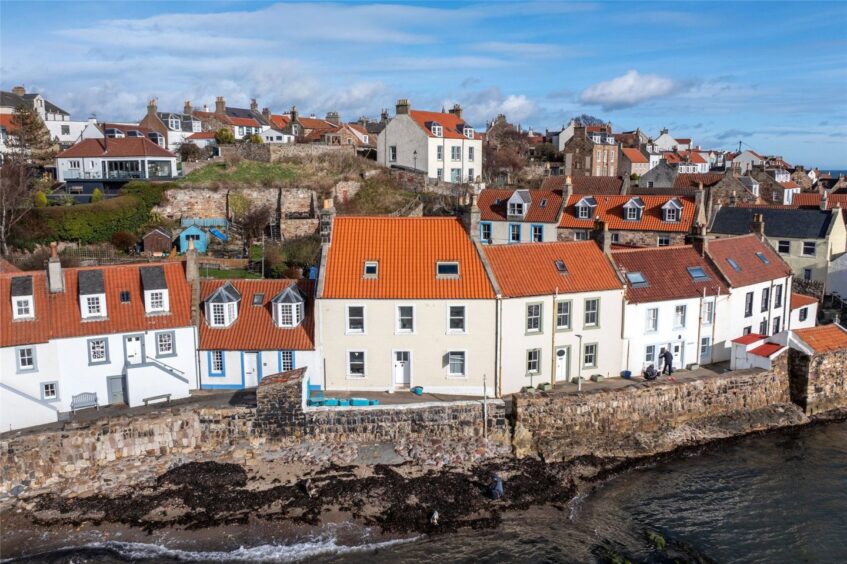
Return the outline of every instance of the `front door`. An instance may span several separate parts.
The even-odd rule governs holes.
[[[673,366],[675,370],[683,367],[682,345],[680,342],[670,344],[673,355]]]
[[[126,363],[131,365],[140,364],[144,362],[143,352],[142,336],[138,335],[134,336],[129,336],[125,338],[126,356]]]
[[[396,386],[410,386],[410,381],[411,371],[410,352],[408,351],[394,351],[394,382]]]
[[[244,385],[248,387],[258,386],[258,353],[254,352],[244,352],[243,359]]]
[[[568,382],[568,350],[565,348],[560,348],[556,350],[556,382]]]
[[[709,364],[711,360],[711,341],[710,337],[701,337],[700,358],[700,364]]]
[[[107,378],[108,396],[108,404],[126,404],[124,385],[124,379],[121,375],[116,377],[111,377]]]

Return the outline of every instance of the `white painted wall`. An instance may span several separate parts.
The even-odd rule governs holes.
[[[51,139],[58,140],[59,143],[66,144],[74,144],[82,140],[82,134],[85,129],[92,121],[87,120],[85,121],[57,121],[49,120],[44,122],[50,134]],[[68,129],[66,134],[63,128]]]
[[[223,351],[225,370],[223,376],[212,376],[209,364],[209,350],[199,350],[201,389],[240,389],[258,386],[259,376],[264,377],[282,372],[279,350],[251,351]],[[316,384],[319,377],[317,352],[313,351],[306,351],[296,350],[294,354],[294,368],[307,367],[307,377],[314,379]],[[256,378],[242,377],[243,365],[243,352],[258,352],[261,371]]]
[[[791,310],[791,322],[790,329],[793,330],[804,328],[814,327],[816,324],[818,309],[818,304],[816,303],[800,308]],[[801,312],[804,308],[806,311],[806,318],[801,321]]]
[[[532,225],[542,226],[542,242],[552,242],[557,241],[557,233],[558,225],[554,223],[509,222],[507,221],[481,221],[480,224],[490,224],[492,237],[490,244],[505,244],[509,243],[509,236],[510,224],[520,225],[520,243],[532,242]]]
[[[773,323],[776,317],[780,317],[780,331],[784,330],[790,313],[790,299],[791,277],[746,286],[731,288],[729,302],[729,321],[728,326],[733,333],[728,337],[728,342],[743,335],[744,327],[751,327],[751,333],[758,333],[760,324],[764,320],[768,325],[767,335],[773,335]],[[747,292],[753,292],[753,306],[752,315],[745,316],[745,304]],[[767,287],[770,292],[769,309],[763,312],[761,306],[762,292]],[[779,285],[783,285],[781,305],[777,306],[774,299],[775,287]],[[725,356],[724,360],[729,359],[729,352],[727,349]],[[723,359],[719,356],[717,360]]]

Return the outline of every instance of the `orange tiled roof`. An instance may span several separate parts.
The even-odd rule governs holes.
[[[791,180],[788,181],[780,183],[783,188],[789,189],[793,189],[802,188],[795,181]]]
[[[640,249],[612,251],[612,259],[627,280],[626,296],[629,301],[639,303],[698,297],[703,295],[704,289],[707,296],[722,294],[728,294],[728,289],[720,276],[712,267],[693,247],[686,245],[669,247],[653,247]],[[688,271],[688,267],[701,267],[708,277],[705,281],[695,281]],[[646,286],[635,285],[626,277],[626,273],[640,272],[646,280]]]
[[[459,219],[430,217],[412,218],[346,216],[335,218],[324,274],[323,298],[382,299],[492,299],[494,292],[475,247]],[[460,265],[459,279],[436,279],[436,265],[437,261],[457,261]],[[378,261],[378,277],[374,279],[363,279],[364,261]]]
[[[416,123],[426,132],[429,137],[435,137],[427,125],[430,122],[435,122],[443,127],[443,138],[462,139],[468,138],[461,132],[460,126],[465,124],[464,120],[454,114],[416,110],[409,110],[408,114],[412,119]],[[474,139],[477,138],[475,133]]]
[[[185,278],[182,262],[161,263],[168,288],[171,313],[164,315],[145,315],[140,269],[151,264],[139,264],[99,267],[64,269],[65,292],[50,295],[47,289],[46,271],[1,274],[0,282],[0,347],[45,342],[51,339],[139,331],[156,330],[190,326],[190,287]],[[108,318],[103,320],[81,320],[78,289],[78,273],[84,270],[99,270],[103,272]],[[33,276],[34,305],[36,316],[33,321],[11,321],[11,279],[18,276]],[[119,296],[122,291],[130,292],[130,303],[122,303]]]
[[[94,139],[85,139],[58,154],[56,158],[101,157],[161,157],[172,158],[176,155],[146,138],[140,137],[126,137],[124,138]]]
[[[561,191],[533,190],[527,190],[532,200],[523,222],[544,223],[556,223],[563,199]],[[480,192],[478,204],[481,212],[481,221],[507,221],[507,200],[518,190],[498,189],[485,189]]]
[[[231,326],[224,328],[211,328],[205,320],[205,307],[200,307],[200,322],[199,327],[200,349],[205,350],[314,350],[313,282],[306,280],[242,280],[205,280],[201,282],[201,304],[218,288],[230,282],[242,296],[236,321]],[[306,309],[303,322],[295,328],[281,328],[276,326],[273,320],[270,301],[287,288],[296,284],[307,297]],[[264,294],[261,306],[252,305],[254,294]]]
[[[609,195],[620,195],[623,181],[621,176],[585,176],[572,178],[572,194]],[[541,188],[543,190],[564,190],[567,176],[556,175],[546,177],[543,182]]]
[[[645,164],[649,162],[647,158],[637,149],[633,148],[622,148],[621,150],[624,155],[629,159],[631,163],[640,163]]]
[[[715,185],[723,179],[724,175],[723,173],[681,173],[677,175],[674,184],[674,188],[697,188],[702,181],[703,187],[707,187]]]
[[[592,240],[579,242],[563,242],[531,243],[519,245],[501,245],[487,246],[484,251],[488,259],[502,294],[507,297],[515,297],[560,294],[621,289],[623,285],[606,256]],[[563,261],[567,270],[567,274],[560,273],[556,265],[557,260]]]
[[[847,330],[843,329],[837,323],[809,328],[793,330],[794,334],[807,344],[814,352],[821,353],[844,349],[847,349]]]
[[[238,126],[257,127],[261,127],[261,124],[257,120],[253,118],[237,117],[226,116],[230,124]]]
[[[641,221],[628,221],[624,219],[625,215],[623,205],[636,196],[629,195],[601,196],[595,197],[597,204],[592,217],[587,219],[579,219],[577,214],[576,205],[585,195],[572,195],[569,201],[558,226],[563,228],[590,229],[594,227],[594,218],[598,217],[607,223],[610,230],[658,231],[663,232],[688,232],[694,219],[695,206],[693,198],[687,197],[646,195],[638,196],[645,205]],[[682,205],[680,221],[676,222],[666,222],[662,220],[662,206],[671,200],[676,198]]]
[[[201,132],[196,132],[189,136],[188,139],[214,139],[216,135],[216,131],[203,131]]]
[[[782,345],[768,342],[764,344],[749,351],[751,354],[766,358],[767,358],[786,347]]]
[[[743,236],[713,239],[708,242],[708,255],[733,288],[786,277],[791,274],[791,269],[775,251],[767,244],[762,242],[753,234]],[[731,259],[740,267],[740,271],[736,271],[727,260]],[[757,252],[761,252],[768,261],[767,265],[757,256]]]
[[[298,116],[298,120],[301,125],[306,129],[327,130],[332,129],[337,127],[336,125],[323,119],[310,117],[302,117]]]
[[[290,117],[287,115],[272,115],[270,120],[272,125],[280,129],[287,127],[290,122]]]
[[[767,338],[767,336],[755,333],[752,333],[733,339],[732,342],[745,345],[748,345]]]
[[[790,309],[794,310],[809,306],[818,303],[818,299],[814,297],[792,292],[791,297],[791,302]]]
[[[794,196],[791,206],[795,207],[819,207],[822,196],[820,193],[815,192],[813,193],[799,193]],[[829,194],[828,199],[830,208],[838,204],[843,208],[847,208],[847,194]]]
[[[0,126],[4,127],[8,131],[6,132],[11,132],[15,127],[12,120],[14,114],[0,114]]]

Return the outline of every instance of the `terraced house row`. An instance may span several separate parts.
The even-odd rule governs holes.
[[[0,273],[0,356],[0,423],[4,431],[58,420],[70,411],[116,403],[133,406],[187,396],[194,389],[238,389],[254,387],[267,375],[305,367],[309,385],[331,391],[407,390],[418,385],[433,393],[499,397],[532,386],[595,376],[614,377],[658,364],[661,351],[671,350],[675,368],[729,360],[734,340],[747,335],[767,337],[816,323],[816,302],[792,296],[792,270],[765,240],[755,234],[711,240],[697,235],[685,244],[632,249],[615,246],[609,223],[596,220],[587,239],[499,245],[483,244],[479,207],[473,206],[469,218],[336,217],[330,201],[321,213],[322,248],[317,280],[200,280],[194,249],[188,251],[186,262],[63,269],[55,255],[45,271]]]

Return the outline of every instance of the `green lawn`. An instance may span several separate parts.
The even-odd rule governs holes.
[[[203,277],[221,279],[257,279],[262,277],[260,275],[243,269],[234,269],[224,270],[200,268],[200,276]]]
[[[236,167],[228,168],[226,164],[221,163],[212,164],[196,170],[179,180],[180,183],[194,183],[199,184],[224,181],[229,182],[248,184],[260,184],[286,181],[295,179],[297,175],[295,167],[288,165],[258,162],[258,161],[243,160]]]

